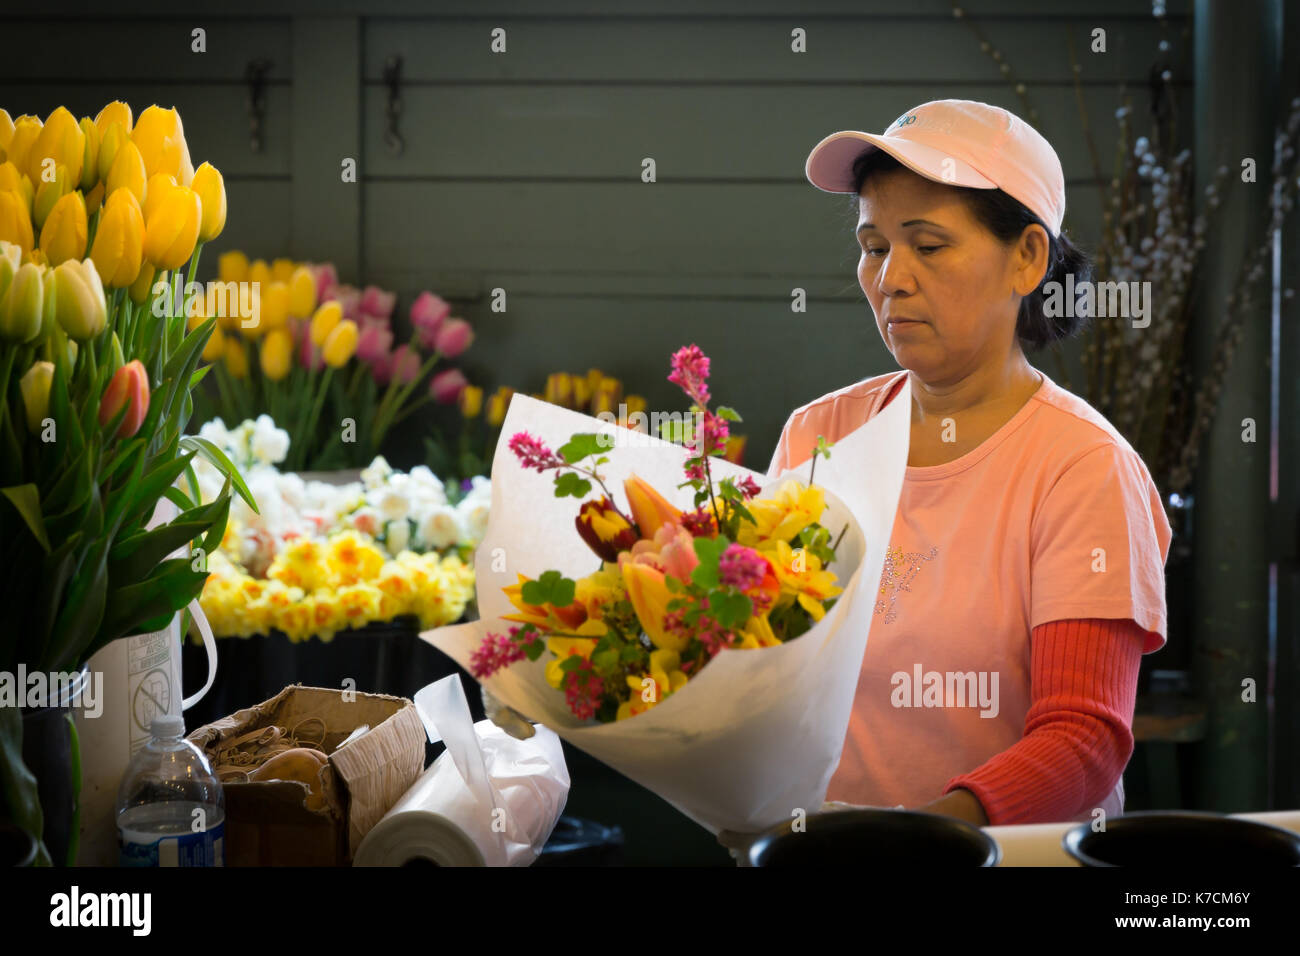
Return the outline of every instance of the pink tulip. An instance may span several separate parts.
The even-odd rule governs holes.
[[[380,355],[370,363],[370,368],[376,384],[383,386],[388,385],[391,379],[392,365],[392,352],[387,352]]]
[[[408,384],[415,380],[419,372],[421,363],[419,354],[404,343],[392,352],[390,375],[401,384]]]
[[[368,285],[363,292],[360,303],[360,311],[371,316],[387,319],[391,316],[396,300],[396,294],[381,289],[373,285]]]
[[[316,286],[318,304],[332,299],[339,285],[337,271],[332,263],[325,263],[315,266],[314,275]]]
[[[434,350],[438,332],[451,311],[450,305],[443,299],[426,290],[420,294],[412,305],[410,311],[410,320],[413,327],[419,334],[421,347]]]
[[[361,320],[356,354],[363,362],[372,363],[391,350],[393,341],[393,334],[387,323],[381,320],[371,318]]]
[[[299,364],[313,371],[317,371],[324,367],[324,361],[319,349],[313,345],[309,332],[302,334],[298,344],[299,358]]]
[[[473,341],[474,335],[472,327],[464,319],[454,318],[443,322],[436,335],[435,348],[448,358],[455,358],[465,351]]]
[[[435,401],[441,404],[451,404],[458,401],[461,393],[469,383],[461,371],[454,368],[442,371],[433,377],[430,383],[430,391]]]
[[[360,308],[362,297],[361,291],[350,285],[338,285],[334,291],[334,299],[339,302],[345,318],[357,321],[360,316]]]

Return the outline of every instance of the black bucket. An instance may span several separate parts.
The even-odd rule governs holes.
[[[0,822],[0,868],[33,866],[36,858],[37,844],[36,839],[15,824],[8,822]]]
[[[1093,832],[1089,823],[1081,824],[1064,833],[1062,846],[1070,856],[1087,866],[1204,867],[1251,867],[1300,866],[1300,835],[1284,828],[1217,813],[1202,812],[1139,811],[1110,819],[1104,831]]]
[[[749,854],[752,866],[806,866],[864,864],[903,867],[992,867],[1000,861],[1002,852],[994,840],[976,826],[947,816],[914,811],[865,809],[829,811],[808,815],[802,832],[794,830],[795,820],[766,831],[750,845]]]

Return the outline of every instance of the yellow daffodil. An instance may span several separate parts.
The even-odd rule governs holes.
[[[616,714],[616,720],[626,719],[646,711],[686,685],[688,678],[680,669],[680,657],[677,652],[665,649],[650,652],[649,677],[654,684],[647,684],[644,676],[629,675],[626,679],[631,694],[629,699],[621,703]]]

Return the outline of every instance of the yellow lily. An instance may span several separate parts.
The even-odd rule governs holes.
[[[844,589],[836,584],[837,577],[834,573],[822,568],[821,559],[807,549],[800,554],[798,563],[789,544],[785,539],[774,539],[760,545],[760,551],[766,556],[781,587],[781,596],[777,604],[786,605],[794,598],[810,615],[814,621],[820,621],[825,613],[823,602],[842,593]]]
[[[616,714],[616,720],[626,719],[646,711],[686,685],[688,678],[680,669],[680,657],[677,652],[661,648],[650,653],[650,677],[654,683],[653,689],[644,684],[645,677],[627,676],[627,684],[632,693],[629,699],[621,703]]]
[[[820,486],[808,487],[793,477],[782,483],[773,497],[753,499],[747,506],[755,520],[753,525],[743,522],[737,535],[738,543],[755,548],[761,541],[774,538],[788,541],[809,525],[819,520],[825,508],[824,494]]]

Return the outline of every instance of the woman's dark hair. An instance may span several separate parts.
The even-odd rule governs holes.
[[[1035,223],[1043,227],[1048,237],[1048,267],[1040,286],[1022,299],[1015,332],[1024,351],[1034,351],[1078,334],[1087,325],[1087,319],[1078,315],[1075,309],[1060,309],[1077,314],[1050,316],[1045,313],[1043,285],[1051,281],[1063,283],[1066,275],[1073,272],[1076,289],[1093,278],[1092,260],[1062,233],[1059,237],[1052,236],[1051,230],[1023,204],[1000,189],[963,188],[954,186],[968,205],[975,219],[1004,245],[1019,238],[1027,226]],[[853,214],[855,221],[858,213],[858,196],[869,176],[907,167],[883,150],[875,149],[859,157],[853,164],[854,187]]]

